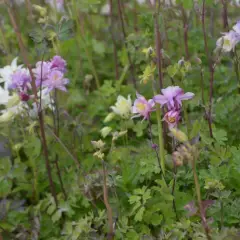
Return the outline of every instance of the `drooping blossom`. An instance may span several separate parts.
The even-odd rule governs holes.
[[[56,56],[58,55],[54,56],[50,63],[50,67],[51,69],[55,69],[60,71],[64,73],[66,72],[66,68],[67,64],[65,60],[60,56]]]
[[[176,110],[171,110],[169,111],[165,114],[164,119],[168,124],[169,128],[171,128],[176,127],[180,119],[180,111],[178,110],[174,111]]]
[[[21,69],[12,74],[11,78],[12,78],[10,83],[9,81],[8,88],[11,89],[17,89],[21,91],[23,91],[30,87],[31,78],[28,71],[25,69]]]
[[[149,119],[150,115],[151,112],[154,111],[153,107],[155,106],[155,102],[151,99],[150,100],[146,100],[146,98],[138,93],[136,93],[137,97],[137,98],[134,102],[134,104],[132,108],[132,113],[137,114],[132,117],[138,117],[143,116],[143,120]]]
[[[16,56],[16,59],[15,57],[11,63],[12,64],[4,67],[5,68],[0,68],[0,83],[4,83],[4,89],[8,89],[10,82],[11,84],[12,78],[12,74],[13,74],[18,70],[22,69],[22,65],[19,65],[18,67],[17,62],[18,58]]]
[[[44,87],[47,87],[47,93],[55,89],[58,89],[63,91],[67,91],[66,86],[69,82],[70,81],[66,78],[65,78],[63,73],[57,70],[52,70],[48,76],[47,80],[44,81],[43,84]]]
[[[53,9],[57,9],[55,10],[59,12],[63,12],[65,11],[64,8],[64,0],[45,0],[46,3],[50,5]]]
[[[236,45],[239,43],[240,39],[240,31],[239,33],[235,31],[231,30],[230,32],[224,33],[222,37],[218,39],[216,43],[217,47],[217,48],[222,49],[223,52],[229,52],[235,49]],[[236,26],[235,29],[239,31],[239,26]]]
[[[129,94],[127,99],[120,95],[119,95],[117,99],[117,101],[114,107],[113,105],[111,108],[115,114],[121,116],[121,117],[126,119],[130,117],[132,107],[132,103],[130,95]]]
[[[163,106],[167,104],[168,110],[177,110],[181,108],[183,99],[184,100],[188,100],[194,97],[194,94],[190,92],[184,93],[184,92],[180,87],[176,86],[170,86],[162,90],[162,94],[161,94],[154,96],[153,100]]]

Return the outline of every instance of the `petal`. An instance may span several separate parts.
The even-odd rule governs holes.
[[[176,98],[179,99],[180,101],[184,100],[188,100],[194,97],[196,95],[194,93],[188,92],[182,95],[180,95]]]
[[[165,96],[161,95],[157,95],[153,97],[153,100],[158,103],[162,105],[166,104],[168,101],[168,100]]]
[[[149,99],[151,100],[148,100],[148,104],[152,109],[155,105],[155,103],[153,99]]]

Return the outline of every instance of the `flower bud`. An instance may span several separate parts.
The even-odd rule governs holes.
[[[112,112],[108,114],[104,120],[104,123],[110,122],[115,116],[115,114],[116,113]]]
[[[183,142],[187,142],[188,140],[188,139],[187,135],[183,132],[175,128],[171,128],[170,130],[172,134],[178,141]]]
[[[107,127],[102,128],[100,131],[103,138],[104,138],[109,135],[109,134],[112,130],[112,128],[110,127],[105,126]]]

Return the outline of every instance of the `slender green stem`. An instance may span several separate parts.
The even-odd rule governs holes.
[[[87,59],[89,63],[95,80],[97,88],[100,88],[100,83],[98,75],[94,64],[92,56],[87,46],[86,40],[85,40],[83,31],[82,31],[78,17],[78,14],[77,9],[78,9],[76,4],[76,0],[73,0],[73,4],[74,16],[77,27],[76,29],[77,31],[77,36],[76,38],[78,42],[79,46],[81,46],[83,47],[86,54]]]
[[[236,49],[234,52],[235,57],[234,58],[234,67],[237,79],[238,85],[238,92],[240,95],[240,81],[239,66],[239,60],[238,55]]]
[[[163,130],[161,118],[161,111],[160,106],[158,103],[156,106],[157,119],[158,125],[158,130],[159,146],[159,150],[160,162],[163,175],[165,175],[165,160],[164,145],[163,134]]]
[[[197,197],[200,213],[201,218],[203,227],[207,238],[208,240],[212,240],[211,239],[208,226],[207,225],[206,219],[202,203],[200,187],[196,170],[196,166],[195,159],[190,163],[192,163],[192,167],[194,178],[195,187],[196,191]]]

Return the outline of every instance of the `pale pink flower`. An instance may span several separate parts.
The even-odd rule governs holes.
[[[70,81],[66,78],[64,78],[64,74],[61,72],[57,70],[52,70],[49,75],[47,80],[43,82],[43,86],[48,88],[47,93],[55,89],[58,89],[63,91],[67,91],[66,86],[69,82]]]
[[[51,61],[51,69],[55,69],[60,71],[64,73],[66,72],[66,68],[67,64],[65,60],[60,56],[56,56],[58,55],[54,56],[52,60]]]
[[[134,104],[132,108],[132,113],[137,114],[132,117],[138,117],[142,116],[144,117],[143,120],[149,119],[150,115],[151,112],[156,110],[153,109],[154,105],[155,107],[155,103],[152,99],[148,100],[143,96],[137,93],[136,92],[137,98],[134,102]]]
[[[194,94],[190,92],[184,93],[184,91],[178,86],[170,86],[166,88],[161,90],[162,94],[161,94],[154,96],[153,100],[163,106],[167,104],[168,110],[176,110],[180,109],[182,105],[182,101],[190,99],[194,97]]]
[[[166,113],[163,119],[168,123],[169,128],[173,128],[173,127],[177,126],[178,123],[180,119],[180,111],[170,110],[170,111]]]

